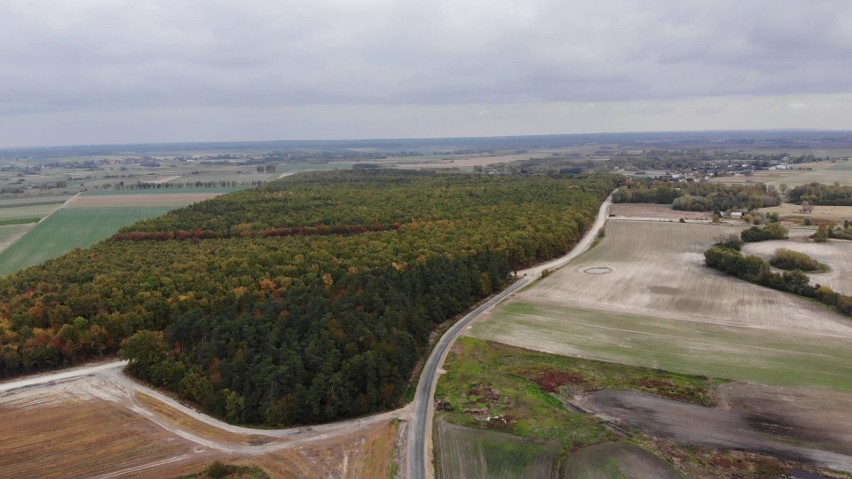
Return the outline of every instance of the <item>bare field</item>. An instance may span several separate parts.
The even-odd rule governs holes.
[[[518,300],[676,319],[786,331],[797,334],[810,332],[852,338],[852,321],[823,307],[786,294],[729,277],[704,267],[703,252],[722,234],[739,233],[742,227],[699,224],[688,224],[610,220],[606,226],[606,238],[599,244],[556,272],[516,296]],[[613,271],[608,274],[587,274],[587,268],[608,267]]]
[[[819,305],[796,297],[729,277],[703,266],[703,252],[719,234],[740,232],[740,226],[611,220],[606,225],[606,236],[599,244],[554,273],[517,294],[485,315],[467,332],[473,336],[555,354],[577,356],[680,372],[779,385],[819,387],[852,392],[852,320]]]
[[[222,194],[213,192],[200,192],[196,193],[169,193],[145,194],[88,195],[78,195],[70,201],[67,207],[72,208],[97,208],[155,206],[183,206],[209,199]]]
[[[811,278],[812,283],[826,285],[843,294],[852,295],[852,242],[843,240],[830,240],[825,243],[816,243],[803,238],[793,239],[788,240],[770,241],[746,244],[743,249],[743,253],[757,255],[769,260],[777,249],[784,248],[799,252],[804,253],[825,264],[829,265],[831,271],[824,273],[808,273]]]
[[[39,386],[12,390],[0,394],[0,467],[3,477],[64,478],[171,477],[200,471],[215,460],[261,466],[275,478],[330,477],[350,478],[373,477],[390,477],[398,439],[397,422],[390,419],[356,421],[349,427],[336,427],[335,432],[325,432],[325,426],[301,429],[246,432],[245,428],[224,425],[217,429],[215,420],[200,421],[154,397],[159,394],[151,391],[147,394],[115,370],[66,380],[58,379]]]
[[[632,203],[615,203],[610,206],[610,216],[621,216],[629,218],[642,218],[677,221],[681,218],[693,220],[709,220],[712,216],[712,212],[698,212],[674,210],[670,205],[656,204]]]
[[[658,397],[634,390],[618,390],[604,389],[586,395],[580,401],[584,407],[624,425],[638,428],[655,437],[662,437],[707,448],[740,449],[770,454],[798,462],[813,462],[823,467],[852,471],[852,456],[848,455],[849,441],[847,432],[852,424],[852,417],[847,410],[841,425],[846,426],[840,436],[826,432],[812,426],[807,419],[819,415],[819,409],[812,408],[802,417],[781,414],[771,407],[778,402],[769,402],[753,411],[733,409],[726,410],[695,405]],[[842,438],[840,443],[836,442],[838,437]]]
[[[684,373],[778,385],[816,387],[852,392],[852,350],[849,338],[803,334],[754,328],[660,318],[514,301],[491,313],[469,331],[472,336],[554,354],[574,356]]]
[[[812,212],[807,214],[801,213],[801,206],[790,203],[784,203],[775,207],[762,208],[757,210],[764,213],[773,212],[778,213],[780,217],[799,218],[809,217],[815,220],[821,220],[842,223],[843,221],[852,219],[852,206],[823,206],[819,205],[813,206]]]
[[[0,422],[3,440],[0,444],[0,470],[3,476],[21,478],[164,477],[193,472],[210,460],[208,455],[195,452],[192,444],[160,428],[153,423],[111,401],[95,399],[80,401],[70,397],[54,397],[41,404],[37,402],[0,402]]]
[[[279,451],[261,456],[242,459],[238,462],[246,464],[259,465],[273,478],[298,479],[315,477],[349,479],[376,478],[391,478],[392,466],[398,431],[394,423],[386,421],[363,431],[341,436],[315,444]]]

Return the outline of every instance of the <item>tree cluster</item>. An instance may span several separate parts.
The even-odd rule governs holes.
[[[705,265],[752,283],[803,296],[833,307],[843,314],[852,317],[852,296],[843,295],[826,286],[810,286],[810,278],[803,272],[799,270],[785,271],[781,273],[772,272],[769,263],[757,256],[751,255],[745,256],[739,251],[725,247],[715,246],[705,252]]]
[[[852,186],[841,185],[836,183],[832,185],[828,185],[817,183],[812,183],[791,188],[787,193],[788,200],[793,203],[800,204],[806,201],[810,204],[815,205],[844,206],[852,206]]]
[[[693,182],[670,182],[648,179],[644,180],[632,180],[617,190],[613,197],[615,203],[645,203],[672,204],[673,209],[688,211],[725,211],[731,209],[745,209],[749,210],[780,205],[780,195],[775,191],[762,184],[732,185],[719,183]]]

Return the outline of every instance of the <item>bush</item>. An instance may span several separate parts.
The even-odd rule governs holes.
[[[803,223],[805,226],[809,226],[813,225],[813,220],[812,218],[808,216],[809,217],[804,217],[803,222]]]
[[[806,254],[783,248],[777,250],[773,256],[769,261],[771,265],[784,270],[797,270],[809,272],[823,272],[829,269],[827,265],[823,264]]]
[[[716,238],[715,246],[725,247],[739,251],[742,247],[744,243],[740,236],[736,235],[735,232],[727,235],[721,236]]]
[[[788,231],[786,227],[779,223],[772,223],[762,228],[755,226],[743,231],[741,235],[742,240],[746,242],[753,242],[777,239],[787,239]]]

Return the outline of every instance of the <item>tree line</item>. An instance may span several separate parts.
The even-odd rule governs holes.
[[[733,185],[718,183],[696,182],[671,182],[649,179],[634,179],[618,189],[613,196],[613,201],[617,203],[645,203],[672,204],[673,209],[689,211],[724,211],[732,209],[742,209],[751,210],[764,207],[780,205],[781,201],[780,194],[772,188],[762,184]]]
[[[812,183],[804,185],[798,186],[791,189],[787,192],[788,200],[793,203],[800,204],[806,201],[813,205],[846,206],[852,206],[852,186],[841,185],[836,183],[831,185],[816,183]]]

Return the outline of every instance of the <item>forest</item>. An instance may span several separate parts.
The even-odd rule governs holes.
[[[751,210],[759,208],[779,205],[781,201],[779,193],[763,184],[732,185],[720,183],[692,182],[670,182],[648,179],[641,180],[633,179],[626,185],[619,188],[613,196],[614,203],[645,203],[672,204],[673,209],[689,211],[725,211],[731,209],[742,209]]]
[[[0,377],[65,366],[120,351],[130,360],[129,372],[155,385],[165,387],[229,422],[278,426],[323,422],[366,414],[398,405],[435,326],[460,314],[511,280],[512,271],[566,253],[592,224],[601,201],[622,181],[618,175],[600,174],[566,178],[449,174],[365,170],[300,174],[196,204],[124,229],[111,239],[0,279]]]

